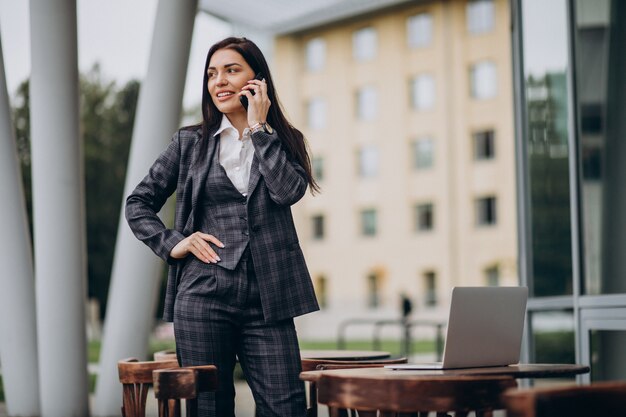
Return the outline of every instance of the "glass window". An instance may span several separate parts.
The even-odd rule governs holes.
[[[325,276],[321,275],[315,278],[314,283],[314,288],[316,296],[318,302],[320,307],[323,308],[327,307],[328,303],[327,302],[328,298],[327,289],[327,280]]]
[[[422,204],[417,204],[415,207],[415,230],[419,232],[429,231],[434,228],[434,209],[432,203],[424,203]]]
[[[570,310],[560,310],[556,311],[542,311],[530,313],[529,317],[531,324],[533,342],[530,347],[534,348],[530,353],[530,363],[554,363],[571,364],[575,363],[575,330],[573,312]]]
[[[570,209],[570,194],[568,149],[569,123],[568,103],[570,94],[567,81],[568,55],[566,1],[524,0],[522,4],[523,68],[525,118],[522,122],[525,135],[522,139],[526,158],[527,204],[530,208],[528,214],[530,257],[532,264],[528,266],[530,286],[533,292],[530,296],[551,296],[572,294],[572,253]]]
[[[467,26],[470,33],[476,34],[490,32],[494,27],[494,22],[495,10],[493,0],[470,0],[467,4]]]
[[[423,74],[415,77],[411,82],[411,102],[412,108],[419,110],[425,110],[433,108],[435,103],[435,84],[434,79],[431,75]]]
[[[619,0],[606,0],[584,1],[575,1],[575,44],[577,95],[578,131],[580,179],[579,189],[580,197],[581,235],[584,266],[582,289],[585,294],[609,294],[626,293],[626,259],[624,252],[626,245],[626,234],[623,226],[626,221],[626,199],[624,195],[624,179],[626,175],[626,125],[623,121],[626,104],[626,92],[624,88],[626,38],[623,31],[623,25],[626,20],[626,9]]]
[[[353,34],[353,57],[358,61],[368,61],[375,58],[377,53],[377,33],[375,29],[371,27],[367,27],[356,31]]]
[[[366,209],[361,211],[360,215],[361,221],[361,234],[364,236],[375,236],[377,233],[377,211],[374,209]]]
[[[326,42],[321,38],[316,38],[309,40],[306,44],[306,65],[308,70],[312,72],[321,70],[325,67],[326,51]]]
[[[471,97],[478,99],[487,99],[495,97],[497,93],[497,76],[495,63],[488,61],[480,61],[473,65],[470,70],[470,77]]]
[[[423,302],[426,307],[433,307],[438,304],[437,293],[437,279],[435,271],[426,271],[423,275],[423,281],[424,297]]]
[[[413,168],[418,169],[416,170],[431,168],[433,165],[434,153],[434,149],[433,140],[429,138],[420,138],[422,139],[415,140],[412,144]]]
[[[590,332],[591,381],[601,381],[622,380],[626,379],[626,355],[623,354],[626,352],[626,331],[620,330],[594,330]]]
[[[367,275],[367,306],[370,308],[376,308],[380,306],[381,302],[381,296],[380,292],[381,280],[379,274],[373,272]]]
[[[357,91],[357,118],[360,120],[372,120],[376,118],[377,112],[377,90],[373,87],[363,87]]]
[[[378,173],[379,157],[378,150],[377,146],[373,145],[364,145],[358,152],[358,173],[360,177],[365,178],[371,178],[376,177]]]
[[[326,127],[327,119],[327,110],[326,101],[321,98],[314,98],[309,101],[308,106],[307,112],[308,116],[308,124],[309,128],[317,130],[322,129]]]
[[[485,282],[487,286],[499,286],[500,282],[500,272],[498,264],[485,269],[484,273],[485,275]]]
[[[312,218],[312,233],[313,239],[319,240],[323,239],[325,235],[324,220],[324,216],[322,215],[314,215]]]
[[[473,139],[474,155],[474,160],[482,160],[493,159],[495,156],[494,130],[486,130],[484,131],[477,132],[472,135]]]
[[[495,225],[497,220],[496,213],[496,197],[492,196],[477,198],[475,202],[476,218],[476,225],[481,226],[486,226]]]
[[[408,45],[413,48],[420,47],[424,47],[430,45],[432,40],[433,20],[431,14],[427,13],[422,13],[409,17],[407,20],[407,27]]]
[[[320,156],[316,156],[311,159],[311,163],[313,176],[315,180],[319,182],[323,181],[324,177],[324,158]]]

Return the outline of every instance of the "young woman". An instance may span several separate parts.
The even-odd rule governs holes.
[[[219,388],[215,394],[199,398],[204,415],[234,417],[233,369],[238,358],[254,396],[259,416],[305,416],[304,384],[299,380],[300,355],[293,317],[319,309],[293,222],[290,206],[300,200],[309,186],[313,192],[319,189],[313,178],[303,135],[288,122],[282,112],[267,63],[258,47],[246,38],[227,38],[211,47],[206,58],[202,99],[203,121],[200,125],[182,128],[174,136],[169,146],[158,158],[146,176],[127,199],[126,217],[134,234],[170,265],[165,304],[164,318],[173,322],[180,365],[216,364],[219,375]],[[166,200],[176,190],[176,212],[174,229],[167,229],[157,215]],[[247,98],[247,111],[239,98]]]

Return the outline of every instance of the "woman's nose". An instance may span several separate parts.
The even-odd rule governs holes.
[[[226,84],[227,83],[227,79],[224,74],[217,74],[216,77],[216,83],[218,86],[222,86]]]

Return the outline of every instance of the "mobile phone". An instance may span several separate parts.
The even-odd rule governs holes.
[[[248,107],[248,100],[246,96],[245,95],[241,95],[239,98],[240,101],[245,110],[247,111]],[[263,80],[264,78],[263,74],[259,72],[255,75],[254,79],[259,80]],[[255,94],[254,90],[249,90],[253,96]]]

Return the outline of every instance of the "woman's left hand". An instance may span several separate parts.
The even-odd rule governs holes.
[[[240,94],[244,94],[248,99],[248,106],[247,117],[248,125],[251,127],[258,123],[262,123],[267,121],[267,116],[271,103],[268,97],[267,90],[267,85],[264,79],[262,80],[252,79],[254,80],[249,80],[247,85],[243,87]],[[251,91],[256,93],[252,95]]]

